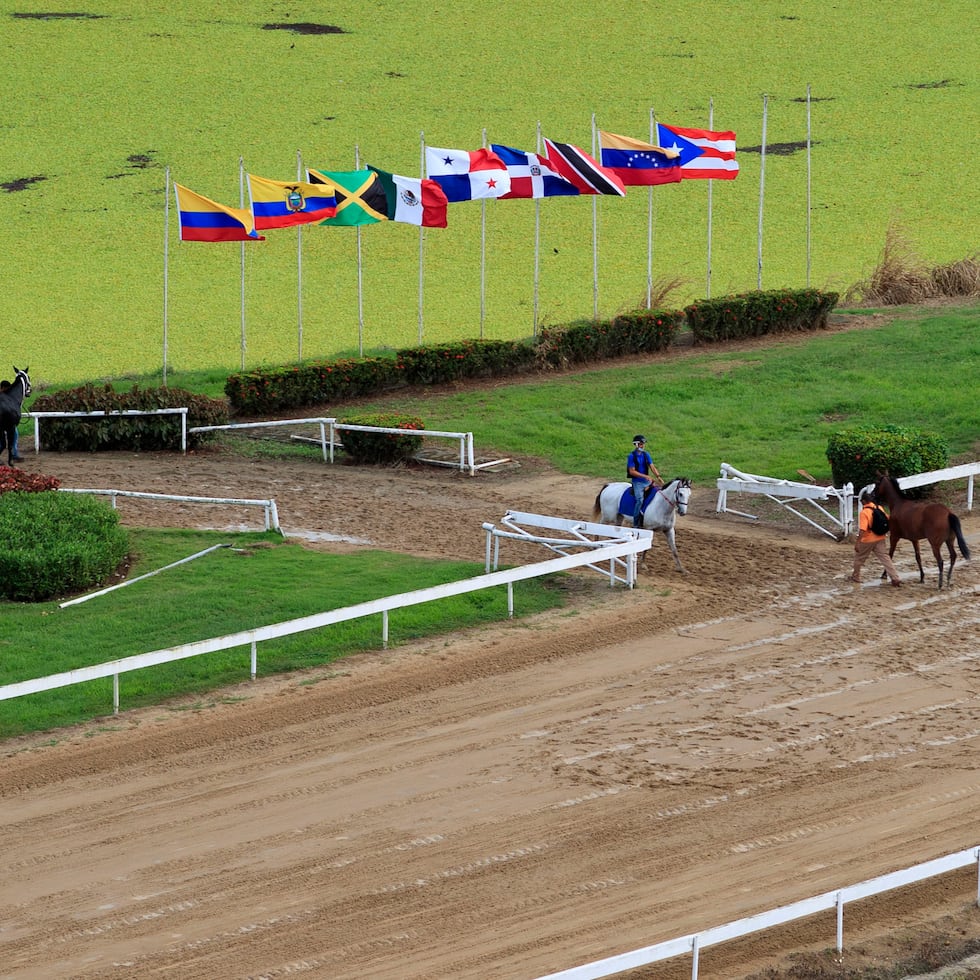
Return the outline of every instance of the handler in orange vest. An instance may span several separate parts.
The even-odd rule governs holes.
[[[860,583],[861,570],[869,555],[873,554],[890,578],[892,586],[899,587],[902,583],[899,575],[885,545],[885,535],[872,532],[872,521],[875,509],[879,506],[876,496],[870,492],[865,498],[859,517],[859,532],[854,547],[855,551],[851,581]]]

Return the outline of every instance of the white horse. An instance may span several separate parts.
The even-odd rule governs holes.
[[[676,547],[674,525],[677,516],[686,514],[691,494],[691,484],[688,478],[675,478],[658,491],[647,504],[642,516],[642,527],[654,531],[662,531],[666,538],[678,571],[684,572]],[[630,482],[618,482],[604,485],[595,500],[592,516],[593,522],[601,515],[601,523],[621,525],[624,517],[632,518],[634,503]]]

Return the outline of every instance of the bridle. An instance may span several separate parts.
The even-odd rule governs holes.
[[[685,485],[683,481],[679,479],[674,479],[666,487],[660,491],[660,496],[669,506],[672,512],[678,509],[677,497],[680,491]],[[676,487],[673,500],[665,491],[676,483]]]

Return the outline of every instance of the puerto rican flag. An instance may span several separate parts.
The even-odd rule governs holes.
[[[658,141],[661,147],[679,152],[682,178],[721,179],[736,179],[740,166],[735,159],[736,149],[736,134],[731,131],[716,131],[670,126],[658,123]]]
[[[497,144],[491,144],[491,150],[504,162],[511,180],[511,190],[501,199],[517,199],[540,198],[555,196],[576,196],[580,193],[577,188],[550,167],[547,160],[536,153],[528,152]]]
[[[428,178],[437,182],[441,187],[450,203],[471,200],[503,197],[511,190],[511,180],[504,162],[494,153],[484,148],[476,151],[468,151],[431,147],[425,149]]]

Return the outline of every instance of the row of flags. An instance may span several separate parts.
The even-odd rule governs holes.
[[[388,220],[424,227],[447,227],[447,205],[468,200],[495,199],[536,199],[560,196],[595,195],[625,196],[627,186],[657,186],[689,179],[734,179],[738,173],[735,133],[676,127],[657,123],[658,145],[600,130],[598,161],[575,145],[545,139],[546,156],[497,144],[474,151],[425,147],[426,178],[403,177],[374,167],[350,171],[307,169],[306,180],[278,181],[247,174],[250,208],[231,208],[174,183],[181,240],[208,242],[264,240],[263,231],[309,224],[344,226],[366,225]]]

